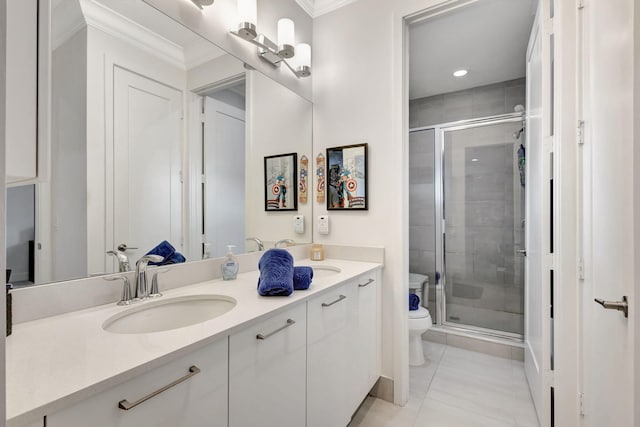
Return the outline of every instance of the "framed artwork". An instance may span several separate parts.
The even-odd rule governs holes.
[[[326,198],[328,210],[368,210],[367,185],[367,143],[327,149],[326,162],[327,177]]]
[[[297,167],[297,153],[269,156],[264,158],[265,198],[265,211],[296,211],[298,198]]]

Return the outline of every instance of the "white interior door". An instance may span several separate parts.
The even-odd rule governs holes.
[[[220,257],[226,253],[226,245],[235,245],[244,253],[245,237],[245,115],[244,111],[209,97],[205,97],[205,117],[203,150],[205,183],[203,221],[204,225],[205,243],[203,252],[205,257]]]
[[[116,67],[114,71],[114,199],[113,213],[114,247],[123,244],[139,249],[126,252],[132,263],[163,240],[167,240],[180,252],[182,241],[182,193],[180,176],[182,137],[182,120],[181,116],[182,98],[181,91],[120,68]]]
[[[634,351],[633,328],[635,312],[632,306],[627,319],[620,311],[606,310],[595,302],[595,298],[611,301],[620,301],[626,295],[633,302],[635,277],[633,232],[634,228],[633,206],[634,196],[633,131],[634,109],[633,96],[634,50],[634,0],[596,1],[585,1],[584,16],[584,84],[585,142],[583,150],[584,211],[583,242],[585,273],[582,309],[583,320],[582,359],[584,426],[637,426],[640,420],[634,420]]]

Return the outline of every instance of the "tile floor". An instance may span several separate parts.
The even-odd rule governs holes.
[[[494,427],[538,427],[539,425],[526,380],[523,362],[515,361],[446,345],[424,341],[426,363],[418,367],[412,367],[410,371],[410,394],[408,404],[403,408],[379,399],[368,397],[354,416],[348,427],[477,427],[481,426]]]

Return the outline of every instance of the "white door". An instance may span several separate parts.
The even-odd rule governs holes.
[[[205,116],[203,153],[205,182],[204,191],[204,208],[203,217],[205,240],[203,255],[207,257],[220,257],[226,253],[226,245],[236,245],[239,252],[244,252],[245,238],[245,116],[244,111],[209,97],[205,97]]]
[[[526,244],[525,275],[525,371],[539,420],[548,420],[544,381],[548,338],[548,325],[545,321],[548,316],[544,289],[548,285],[544,271],[545,238],[549,235],[545,230],[549,225],[544,223],[549,214],[543,214],[549,206],[542,201],[549,197],[545,180],[545,173],[543,139],[544,135],[543,126],[543,35],[541,23],[541,13],[539,8],[533,27],[527,52],[526,73],[527,86],[526,101],[526,174],[525,181],[526,215],[525,240]]]
[[[584,214],[584,225],[583,229],[585,274],[582,309],[583,321],[582,358],[584,426],[638,426],[640,420],[634,420],[634,347],[633,330],[635,307],[630,307],[628,319],[619,311],[605,309],[595,302],[595,298],[611,301],[621,301],[624,295],[633,302],[635,277],[633,232],[635,227],[633,205],[639,189],[634,189],[633,139],[634,111],[633,95],[634,57],[634,0],[599,1],[591,0],[585,2],[584,15],[584,86],[585,142],[583,150]]]
[[[126,251],[132,263],[163,240],[168,240],[177,250],[181,251],[182,231],[182,193],[180,176],[182,137],[182,93],[178,90],[126,70],[116,67],[114,71],[114,197],[113,217],[114,247],[122,244],[139,249]]]

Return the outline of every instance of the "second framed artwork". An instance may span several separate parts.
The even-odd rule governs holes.
[[[353,145],[328,148],[326,157],[327,165],[327,196],[326,198],[328,210],[368,210],[367,176],[367,153],[368,145],[367,143]]]
[[[297,153],[269,156],[264,158],[265,200],[265,211],[293,211],[297,210],[297,203],[298,199],[297,194],[298,189],[297,176]]]

